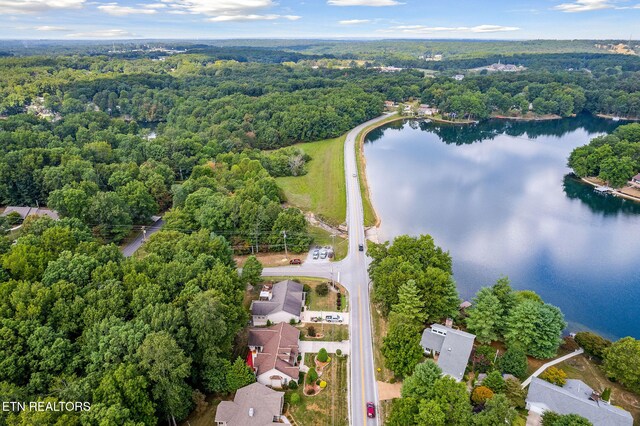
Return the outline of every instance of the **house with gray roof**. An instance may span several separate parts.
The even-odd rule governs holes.
[[[7,206],[0,216],[6,216],[11,213],[16,213],[20,215],[24,221],[27,217],[36,216],[47,216],[54,220],[59,220],[59,215],[56,211],[46,208],[35,207],[21,206]]]
[[[301,312],[305,302],[305,295],[302,284],[289,280],[285,280],[272,285],[264,285],[260,294],[259,300],[253,301],[251,307],[253,325],[256,326],[266,325],[269,320],[273,324],[284,322],[289,323],[292,319],[296,322],[300,321]]]
[[[457,382],[462,380],[472,351],[475,335],[459,330],[455,329],[451,327],[450,321],[447,321],[447,325],[435,324],[424,330],[422,336],[420,344],[427,355],[433,355],[435,360],[445,375],[452,376]]]
[[[538,378],[533,378],[529,387],[526,403],[526,409],[542,415],[546,410],[562,414],[577,414],[587,419],[595,426],[633,426],[633,419],[630,413],[601,399],[600,395],[580,380],[568,379],[563,387],[558,386]]]
[[[254,383],[237,390],[233,401],[221,401],[216,410],[215,421],[217,426],[263,426],[281,424],[283,419],[284,392],[279,392],[271,389],[259,383]]]

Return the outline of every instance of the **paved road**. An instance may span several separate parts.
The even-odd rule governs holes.
[[[122,252],[125,257],[131,257],[140,247],[144,242],[142,232],[133,241],[122,248]],[[147,228],[146,237],[147,239],[154,233],[160,230],[164,224],[164,220],[160,219]]]
[[[344,260],[330,264],[306,264],[296,267],[287,267],[265,268],[262,275],[271,276],[294,276],[320,277],[330,279],[333,271],[335,279],[349,291],[350,303],[350,377],[349,390],[350,424],[355,426],[366,425],[378,425],[377,419],[368,419],[366,415],[366,402],[373,401],[377,406],[378,398],[374,367],[371,319],[369,297],[369,278],[367,270],[369,261],[364,252],[358,250],[358,244],[365,244],[364,221],[362,202],[358,178],[353,176],[357,171],[355,149],[356,137],[364,128],[387,117],[386,115],[360,125],[347,134],[344,151],[347,191],[347,223],[349,235],[349,246],[348,255]]]

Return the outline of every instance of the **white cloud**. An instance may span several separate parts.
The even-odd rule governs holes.
[[[46,31],[59,32],[70,31],[66,28],[57,26],[51,26],[45,25],[43,26],[39,26],[34,28],[35,30],[40,31]]]
[[[461,26],[463,27],[431,27],[420,25],[404,25],[402,26],[397,26],[385,31],[386,32],[400,32],[408,34],[430,34],[442,32],[461,33],[484,33],[507,32],[520,30],[520,28],[516,27],[492,25],[482,25],[471,27]]]
[[[300,16],[288,15],[266,14],[267,15],[253,14],[247,15],[222,15],[214,17],[208,19],[208,21],[213,22],[220,22],[243,21],[249,21],[270,20],[285,19],[293,21],[300,19]]]
[[[165,3],[172,9],[194,14],[202,14],[210,16],[219,16],[223,15],[234,16],[247,15],[252,14],[259,10],[271,7],[275,5],[274,0],[161,0]]]
[[[97,6],[98,9],[110,15],[117,16],[124,16],[134,14],[155,14],[156,10],[149,8],[144,7],[140,8],[136,8],[127,6],[122,6],[115,3],[110,3],[108,4],[104,4]]]
[[[354,25],[367,23],[371,22],[370,20],[366,19],[353,19],[349,20],[343,20],[339,21],[339,24],[346,25]]]
[[[552,9],[558,10],[569,13],[582,12],[614,8],[614,6],[610,0],[576,0],[571,3],[564,3],[556,6]]]
[[[135,37],[135,34],[129,32],[125,30],[119,29],[110,29],[106,30],[99,30],[87,32],[83,32],[68,34],[67,37],[80,39],[93,38],[124,38]]]
[[[370,6],[375,7],[388,6],[392,6],[404,4],[396,0],[328,0],[327,3],[334,6]]]
[[[140,6],[140,7],[150,9],[162,9],[167,7],[167,5],[163,3],[152,3],[142,4],[142,3],[137,5]]]
[[[49,10],[62,9],[76,9],[81,8],[84,4],[86,0],[0,0],[0,14],[6,14],[41,13]]]

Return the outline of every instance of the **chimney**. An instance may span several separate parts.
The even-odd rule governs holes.
[[[445,326],[451,328],[452,328],[453,324],[453,320],[451,318],[447,318],[445,321]]]
[[[248,413],[249,417],[253,417],[254,413],[254,408],[250,407],[252,408],[249,408],[249,412]]]

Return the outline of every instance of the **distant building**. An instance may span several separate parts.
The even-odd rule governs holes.
[[[524,66],[519,65],[517,66],[513,64],[502,64],[500,60],[499,62],[479,69],[485,69],[491,72],[517,72],[527,70]]]
[[[254,383],[237,390],[233,401],[221,401],[216,410],[215,421],[217,426],[263,426],[280,424],[283,417],[284,393],[273,390],[259,383]]]
[[[639,184],[640,186],[640,173],[636,175],[631,179],[631,182],[635,184]]]
[[[304,305],[305,297],[302,284],[289,280],[285,280],[272,285],[263,285],[259,300],[253,301],[250,308],[252,315],[253,326],[266,325],[268,321],[274,324],[285,322],[289,323],[292,320],[299,322],[302,309]]]
[[[266,328],[253,328],[249,330],[248,345],[250,352],[247,359],[249,365],[253,368],[259,383],[276,388],[280,388],[292,381],[298,382],[299,374],[298,356],[299,352],[299,330],[285,322]]]
[[[386,101],[384,102],[385,108],[390,109],[397,108],[397,104],[395,102],[391,101]]]
[[[461,74],[458,74],[454,76],[453,79],[457,81],[461,81],[464,80],[465,76]]]
[[[526,409],[539,414],[550,411],[562,414],[577,414],[587,419],[595,426],[633,426],[633,419],[630,413],[620,408],[611,405],[607,402],[600,399],[600,395],[580,380],[569,379],[563,387],[558,386],[537,378],[533,378],[529,387],[526,403]]]
[[[0,216],[6,216],[11,213],[14,212],[18,213],[22,218],[23,220],[31,216],[47,216],[54,220],[60,220],[59,214],[55,211],[47,208],[32,207],[18,206],[7,206],[4,211]]]
[[[393,73],[394,72],[398,72],[403,70],[403,68],[401,68],[390,66],[384,66],[386,67],[381,67],[379,68],[380,72],[389,72]]]
[[[425,116],[432,116],[436,114],[437,113],[437,109],[426,104],[421,104],[418,109],[418,115]]]
[[[444,374],[453,377],[457,382],[462,380],[472,351],[475,335],[459,330],[451,328],[451,321],[447,320],[447,325],[435,324],[432,325],[423,332],[420,344],[426,354],[434,355],[436,362],[442,370]]]

